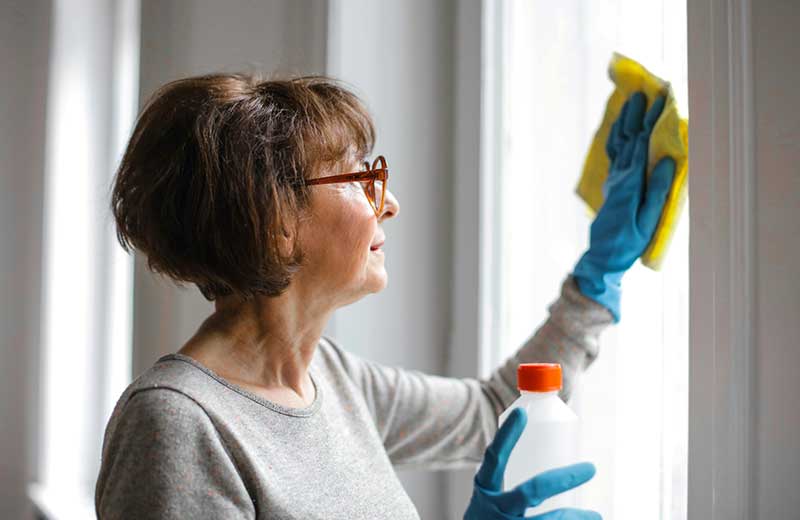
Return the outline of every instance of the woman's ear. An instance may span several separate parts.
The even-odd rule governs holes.
[[[284,258],[292,257],[301,249],[301,229],[303,226],[303,218],[289,219],[281,224],[281,231],[277,236],[279,251]]]
[[[293,229],[287,229],[285,226],[282,231],[277,238],[278,242],[279,251],[283,257],[288,257],[292,255],[295,247],[296,234]]]

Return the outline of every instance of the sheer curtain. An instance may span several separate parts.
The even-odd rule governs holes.
[[[686,3],[661,0],[622,0],[559,2],[515,0],[502,3],[498,20],[503,60],[499,66],[502,131],[498,182],[500,247],[497,275],[497,310],[493,366],[512,354],[546,316],[546,307],[558,294],[560,283],[586,248],[591,218],[574,192],[589,143],[601,119],[613,86],[605,72],[613,50],[632,57],[672,83],[683,114],[687,109]],[[580,452],[597,465],[597,476],[579,492],[582,506],[598,510],[605,518],[624,519],[645,518],[686,519],[686,468],[688,352],[688,217],[684,214],[662,271],[654,272],[637,263],[623,280],[622,322],[602,335],[600,357],[584,376],[570,404],[581,419]]]

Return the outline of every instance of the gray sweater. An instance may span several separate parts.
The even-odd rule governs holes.
[[[394,468],[450,469],[477,466],[496,431],[498,415],[517,398],[516,369],[521,362],[561,362],[565,381],[562,397],[567,398],[578,375],[597,357],[597,334],[613,320],[607,310],[579,293],[572,278],[567,279],[543,326],[487,380],[450,378],[382,365],[355,356],[323,336],[308,370],[315,388],[315,400],[307,408],[289,408],[270,402],[226,381],[191,358],[178,354],[165,355],[131,384],[120,397],[106,429],[95,499],[97,515],[103,519],[131,518],[140,519],[215,518],[236,519],[419,519],[418,513],[395,474]]]

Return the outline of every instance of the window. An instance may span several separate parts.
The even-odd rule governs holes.
[[[545,318],[548,304],[557,297],[560,284],[587,246],[591,218],[574,192],[588,146],[598,126],[613,86],[606,72],[613,50],[634,58],[660,76],[671,81],[682,113],[687,114],[686,7],[682,2],[615,0],[600,2],[547,2],[516,0],[496,4],[496,41],[501,50],[495,77],[499,79],[497,104],[501,137],[496,143],[496,240],[498,255],[495,260],[494,281],[497,314],[493,320],[493,367],[513,353]],[[600,511],[604,518],[627,519],[639,518],[686,519],[687,484],[688,280],[688,217],[684,214],[662,271],[654,272],[637,263],[623,279],[622,322],[602,335],[600,357],[585,375],[570,404],[581,419],[580,450],[585,459],[595,462],[599,473],[579,493],[582,506]]]
[[[135,121],[137,99],[139,32],[138,2],[121,1],[111,10],[81,4],[72,8],[59,4],[54,6],[48,92],[44,256],[44,281],[41,362],[40,373],[42,392],[37,450],[39,466],[27,492],[38,510],[46,518],[94,518],[94,487],[98,472],[104,428],[120,394],[130,382],[133,258],[117,245],[115,227],[108,211],[107,189]]]

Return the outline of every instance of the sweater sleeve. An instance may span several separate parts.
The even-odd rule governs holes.
[[[510,357],[485,380],[473,378],[451,378],[425,374],[419,371],[390,367],[359,358],[336,347],[345,368],[361,389],[391,461],[397,468],[454,469],[473,466],[481,462],[486,447],[496,433],[498,416],[518,397],[516,370],[519,363],[534,362],[561,363],[564,382],[561,398],[567,401],[580,375],[598,355],[598,334],[614,320],[608,310],[580,293],[570,276],[563,284],[560,297],[549,307],[549,317],[515,354]]]
[[[149,519],[210,518],[255,519],[255,508],[247,490],[212,421],[201,407],[189,397],[171,389],[159,388],[139,391],[133,394],[110,425],[104,444],[103,462],[95,491],[96,512],[99,519]]]

